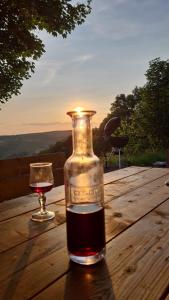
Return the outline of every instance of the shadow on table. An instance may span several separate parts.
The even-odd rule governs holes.
[[[64,300],[73,300],[77,299],[84,300],[94,300],[98,299],[111,300],[115,300],[115,298],[113,290],[112,283],[105,260],[103,260],[96,265],[88,266],[83,266],[70,262],[70,268],[66,278],[66,281],[64,295]]]
[[[20,258],[17,262],[12,274],[10,276],[12,277],[8,280],[7,278],[7,285],[3,296],[0,300],[10,300],[17,296],[15,296],[15,292],[17,289],[22,279],[22,275],[24,275],[25,267],[26,267],[34,245],[36,241],[33,237],[34,235],[38,235],[44,232],[44,230],[48,227],[49,223],[47,222],[41,223],[37,223],[30,220],[28,225],[29,229],[28,241],[25,245],[24,251],[23,252]]]

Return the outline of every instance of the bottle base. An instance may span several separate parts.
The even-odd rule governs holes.
[[[95,264],[100,261],[105,257],[105,248],[102,249],[102,250],[94,255],[88,256],[78,256],[73,254],[69,252],[69,256],[72,261],[79,264],[84,265],[90,265]]]

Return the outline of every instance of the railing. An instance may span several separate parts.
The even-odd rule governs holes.
[[[66,159],[64,153],[60,152],[47,154],[28,157],[24,157],[12,159],[0,160],[0,201],[7,200],[17,197],[32,193],[29,187],[29,164],[35,162],[52,162],[53,166],[54,182],[54,186],[58,186],[63,184],[63,169],[64,163]]]

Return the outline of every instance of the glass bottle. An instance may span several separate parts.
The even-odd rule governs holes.
[[[105,251],[105,231],[104,208],[103,177],[103,168],[101,162],[98,157],[94,155],[93,151],[91,117],[97,112],[84,110],[82,111],[73,111],[66,113],[72,118],[73,128],[73,154],[68,159],[65,164],[64,169],[65,187],[66,207],[67,241],[67,245],[70,258],[73,261],[80,264],[87,265],[93,264],[99,261],[104,257]]]

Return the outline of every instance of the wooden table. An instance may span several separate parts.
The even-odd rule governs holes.
[[[107,252],[105,261],[92,266],[86,267],[70,263],[67,255],[66,244],[64,188],[61,186],[54,189],[48,194],[48,208],[55,211],[56,215],[55,220],[39,224],[30,220],[32,212],[38,208],[37,196],[31,195],[0,203],[0,299],[5,300],[15,299],[58,300],[64,299],[68,300],[123,299],[139,300],[146,299],[169,299],[169,189],[164,183],[169,176],[169,169],[134,167],[127,168],[105,174],[105,203]]]

